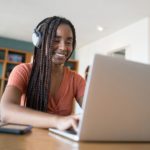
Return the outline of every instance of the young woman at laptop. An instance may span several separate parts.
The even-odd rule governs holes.
[[[3,122],[7,122],[23,124],[29,124],[35,127],[47,128],[51,127],[63,130],[70,128],[76,128],[80,116],[72,115],[73,103],[74,97],[81,107],[82,101],[85,85],[85,80],[81,76],[65,67],[64,63],[69,59],[75,48],[76,42],[76,36],[74,27],[70,21],[62,17],[54,16],[45,19],[40,22],[37,26],[34,32],[32,37],[34,46],[35,46],[34,51],[33,63],[29,64],[22,63],[14,68],[10,76],[6,87],[1,100],[1,119]],[[24,101],[24,106],[19,104]]]

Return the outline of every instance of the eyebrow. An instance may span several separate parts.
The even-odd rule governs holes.
[[[67,37],[67,40],[73,40],[73,37]],[[57,36],[56,34],[55,38],[59,38],[60,40],[61,36]]]

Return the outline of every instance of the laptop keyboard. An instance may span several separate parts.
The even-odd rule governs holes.
[[[68,129],[67,131],[66,129],[66,132],[72,134],[76,135],[78,133],[76,131],[72,129]]]

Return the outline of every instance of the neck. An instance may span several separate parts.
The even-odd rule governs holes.
[[[52,73],[63,73],[63,71],[64,65],[60,65],[52,64]]]

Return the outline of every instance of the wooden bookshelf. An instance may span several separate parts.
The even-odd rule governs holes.
[[[31,61],[31,58],[33,54],[29,52],[25,51],[12,49],[6,48],[0,48],[0,97],[1,97],[7,83],[8,79],[9,76],[13,68],[17,65],[21,63],[22,63],[26,62],[27,63]]]

